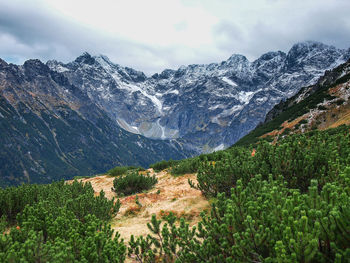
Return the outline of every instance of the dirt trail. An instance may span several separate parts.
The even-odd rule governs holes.
[[[142,206],[137,205],[135,201],[136,195],[119,198],[122,204],[121,208],[117,216],[112,221],[112,228],[119,232],[122,238],[127,242],[132,234],[136,236],[141,235],[146,236],[149,232],[147,225],[151,218],[152,214],[156,214],[158,219],[172,211],[178,217],[183,216],[192,226],[200,220],[199,216],[200,212],[210,208],[209,202],[202,196],[200,191],[191,188],[188,182],[188,178],[197,183],[195,174],[188,174],[178,177],[174,177],[165,171],[155,173],[152,169],[148,169],[151,175],[155,174],[158,180],[154,188],[144,193],[137,194],[139,202]],[[114,177],[104,175],[85,179],[81,179],[78,181],[91,182],[97,196],[102,189],[106,193],[106,197],[110,199],[118,197],[112,190]]]

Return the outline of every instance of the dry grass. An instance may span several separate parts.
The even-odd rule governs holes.
[[[293,130],[296,125],[303,119],[306,119],[307,115],[308,114],[304,114],[304,115],[299,117],[295,119],[290,122],[286,121],[283,123],[281,125],[282,128],[279,130],[274,130],[261,136],[260,137],[260,138],[264,138],[270,136],[274,137],[278,135],[281,135],[285,130],[285,129],[289,128],[289,129]]]
[[[344,124],[349,125],[350,123],[350,109],[349,111],[343,114],[342,115],[338,120],[329,126],[329,128],[334,128]]]
[[[344,104],[346,105],[339,106],[333,109],[323,116],[322,116],[325,121],[321,127],[320,128],[322,129],[335,128],[343,124],[349,125],[350,123],[350,104]]]
[[[191,226],[197,223],[200,219],[199,214],[203,211],[209,209],[210,205],[207,199],[202,195],[200,191],[191,188],[188,183],[188,178],[197,183],[195,174],[188,174],[178,177],[174,177],[165,171],[154,173],[153,168],[148,170],[151,175],[155,174],[159,182],[153,188],[146,192],[137,194],[139,202],[142,206],[136,204],[136,195],[119,198],[122,205],[118,215],[112,221],[112,228],[120,233],[121,237],[127,242],[132,234],[136,236],[141,235],[146,236],[149,232],[147,225],[153,213],[159,218],[162,218],[172,212],[178,218],[184,217]],[[98,176],[93,178],[79,179],[79,181],[91,183],[97,196],[102,189],[106,193],[106,197],[110,199],[117,196],[112,190],[114,177],[109,177],[110,176]]]
[[[114,177],[106,176],[108,175],[105,175],[101,176],[97,176],[92,178],[88,178],[78,179],[77,181],[83,182],[86,183],[90,182],[91,183],[97,197],[99,194],[102,189],[104,191],[106,196],[109,199],[113,199],[111,198],[116,197],[115,193],[112,190]],[[68,183],[72,183],[73,181],[74,180],[70,180],[66,182]]]
[[[126,217],[125,212],[135,205],[135,195],[126,197],[120,199],[122,204],[121,211],[113,221],[112,225],[114,229],[118,231],[125,240],[129,240],[131,234],[138,235],[142,235],[146,236],[149,232],[147,225],[152,214],[156,214],[159,219],[167,215],[171,212],[178,218],[183,217],[192,225],[198,222],[200,212],[210,207],[209,202],[202,196],[200,191],[190,188],[188,182],[188,178],[196,182],[196,176],[193,174],[188,174],[178,177],[174,177],[164,171],[156,174],[158,181],[157,185],[152,189],[146,193],[138,194],[138,199],[142,206],[141,210],[136,214],[131,216],[128,212]],[[151,174],[153,174],[153,170],[151,170]]]
[[[345,103],[341,105],[337,105],[336,101],[327,101],[320,104],[328,110],[320,110],[314,109],[290,122],[286,121],[281,125],[281,129],[277,129],[265,134],[259,137],[263,138],[269,136],[275,137],[282,134],[286,128],[293,129],[297,123],[298,123],[303,119],[309,119],[309,124],[306,130],[308,130],[312,127],[316,125],[317,129],[324,130],[330,128],[335,128],[343,124],[350,125],[350,105],[349,101],[350,95],[350,81],[336,86],[329,89],[329,94],[345,101]]]

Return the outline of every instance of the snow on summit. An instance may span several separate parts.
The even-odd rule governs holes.
[[[213,63],[206,65],[193,65],[182,66],[176,70],[167,69],[159,74],[155,74],[151,77],[147,77],[142,72],[113,63],[105,56],[101,55],[93,57],[86,53],[79,57],[73,62],[66,64],[55,61],[47,62],[50,68],[65,75],[72,83],[86,91],[91,99],[106,110],[113,119],[118,120],[119,125],[126,130],[152,138],[165,139],[181,138],[184,144],[199,152],[217,149],[224,145],[231,145],[265,119],[266,113],[278,102],[295,94],[303,86],[312,84],[327,70],[346,61],[350,56],[350,50],[343,50],[316,42],[311,41],[296,44],[286,53],[279,51],[264,54],[251,63],[245,56],[234,54],[227,60],[220,63]]]

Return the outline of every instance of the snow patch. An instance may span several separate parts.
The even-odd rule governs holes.
[[[108,87],[109,86],[105,87],[101,85],[95,89],[100,92],[102,98],[106,100],[110,100],[113,97],[110,92],[110,88]]]
[[[223,77],[222,80],[228,84],[234,87],[235,87],[239,86],[234,82],[228,78],[227,77]]]
[[[164,140],[165,138],[166,140],[165,132],[165,128],[161,125],[160,124],[160,119],[157,120],[157,125],[159,126],[161,130],[161,134],[160,138]]]
[[[221,126],[221,123],[218,117],[219,116],[215,116],[211,118],[211,122],[214,123],[215,123]]]
[[[113,78],[117,83],[120,88],[127,90],[131,93],[138,92],[139,92],[145,97],[149,98],[158,110],[161,115],[162,113],[162,103],[156,96],[161,96],[161,94],[151,95],[149,94],[143,89],[139,86],[135,84],[128,83],[123,81],[122,78],[119,73],[116,72],[115,68],[112,67],[113,64],[109,60],[107,57],[101,55],[97,57],[96,58],[96,59],[100,64]]]
[[[138,127],[136,126],[130,126],[131,128],[137,131],[138,131]]]
[[[120,118],[116,120],[119,126],[125,130],[135,134],[142,134],[139,131],[138,127],[134,126],[132,126],[129,124],[124,120]]]
[[[239,92],[237,96],[236,94],[236,99],[237,99],[241,102],[245,104],[248,104],[249,102],[255,94],[263,90],[261,89],[258,90],[253,92],[252,91],[248,92],[242,91]]]
[[[232,108],[224,110],[223,112],[219,114],[219,117],[224,117],[232,115],[236,112],[243,109],[243,105],[236,105],[232,107]]]
[[[179,91],[175,89],[176,90],[172,90],[166,93],[172,93],[178,95],[179,95]]]
[[[267,97],[262,97],[264,98],[257,98],[256,101],[262,103],[267,101]]]
[[[224,149],[225,147],[225,145],[223,144],[221,144],[219,145],[212,150],[217,151],[219,151]]]
[[[62,73],[68,71],[69,71],[69,69],[65,67],[64,67],[61,65],[57,65],[55,68],[56,71],[60,73]]]
[[[238,93],[237,99],[241,102],[246,104],[249,103],[250,99],[252,98],[255,93],[253,92],[246,92],[242,91]]]
[[[216,110],[218,108],[225,108],[225,106],[220,104],[218,104],[213,106],[212,106],[207,109],[212,110]]]
[[[143,96],[149,98],[158,110],[159,113],[162,114],[162,103],[155,95],[151,95],[149,94],[140,87],[138,85],[134,84],[126,83],[121,81],[119,76],[118,75],[114,73],[115,74],[111,74],[114,79],[116,80],[119,85],[120,88],[127,90],[132,93],[136,92],[140,92]]]
[[[341,64],[345,63],[346,61],[343,56],[339,56],[341,57],[338,57],[336,61],[330,66],[329,67],[328,69],[332,69],[336,67]]]
[[[216,116],[212,117],[211,120],[212,123],[215,123],[221,126],[225,126],[228,124],[224,121],[223,123],[220,119],[221,118],[223,118],[234,115],[234,114],[238,114],[240,110],[242,110],[244,107],[244,105],[236,105],[231,108],[223,110],[221,113]]]

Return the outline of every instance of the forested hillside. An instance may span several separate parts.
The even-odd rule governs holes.
[[[347,262],[350,257],[349,223],[350,219],[350,127],[343,125],[337,128],[321,131],[315,130],[307,133],[287,136],[272,144],[263,140],[253,146],[241,147],[235,146],[227,150],[180,161],[161,162],[151,166],[156,170],[167,169],[175,176],[181,176],[186,173],[197,173],[198,183],[188,182],[195,188],[199,189],[212,203],[211,213],[202,213],[202,219],[197,226],[190,228],[186,219],[176,217],[170,213],[160,218],[153,215],[148,226],[152,234],[146,237],[131,237],[128,244],[119,239],[117,233],[114,239],[108,223],[118,212],[121,203],[107,200],[102,192],[99,196],[95,196],[90,184],[83,185],[77,182],[67,185],[62,182],[49,185],[24,185],[17,188],[8,188],[0,191],[1,198],[2,234],[0,246],[0,262],[17,262],[21,261],[36,262],[122,262],[127,258],[140,262],[343,262]],[[115,182],[138,175],[134,172],[123,171],[115,174]],[[126,179],[135,185],[142,180]]]

